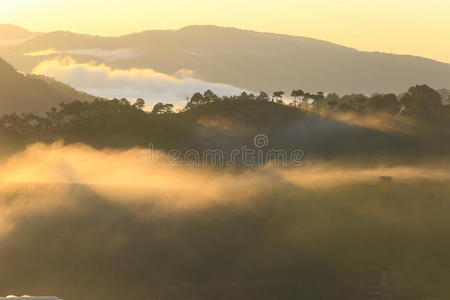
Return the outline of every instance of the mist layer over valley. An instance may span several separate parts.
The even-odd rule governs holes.
[[[143,166],[137,158],[144,149],[120,150],[98,150],[82,145],[41,145],[32,146],[3,162],[0,167],[2,180],[0,209],[2,230],[0,234],[1,290],[11,294],[25,290],[35,294],[57,293],[66,299],[77,299],[138,297],[168,299],[250,299],[297,299],[302,296],[311,299],[335,299],[336,295],[348,299],[366,299],[371,292],[393,293],[397,299],[438,297],[448,293],[450,246],[448,242],[449,180],[448,160],[426,165],[364,168],[347,167],[340,163],[319,163],[293,168],[284,168],[268,165],[261,168],[239,170],[166,165]],[[388,184],[378,182],[379,175],[394,176],[394,183]]]
[[[10,25],[0,27],[0,69],[0,295],[56,295],[65,300],[120,299],[243,299],[331,299],[362,300],[368,299],[445,300],[450,294],[450,94],[450,65],[423,58],[363,51],[313,39],[210,26],[191,26],[176,30],[150,31],[116,37],[103,37],[62,32],[35,33]]]

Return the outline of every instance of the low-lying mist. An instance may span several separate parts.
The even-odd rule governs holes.
[[[342,162],[310,162],[294,168],[283,168],[268,164],[260,168],[234,169],[162,165],[143,165],[138,158],[143,149],[117,150],[96,150],[84,145],[36,144],[0,163],[0,216],[0,294],[55,294],[65,299],[119,299],[137,297],[148,299],[364,299],[372,292],[390,293],[399,299],[419,299],[437,297],[448,294],[450,261],[449,222],[450,170],[446,161],[410,166],[381,166],[365,169],[349,167]],[[379,183],[379,176],[393,176],[393,183]]]
[[[85,63],[80,63],[76,61],[70,56],[61,55],[49,60],[42,61],[33,69],[33,73],[49,76],[61,81],[87,93],[100,97],[117,98],[143,98],[149,101],[151,100],[153,105],[157,102],[169,102],[177,106],[184,106],[186,102],[186,98],[198,91],[203,91],[208,89],[215,90],[220,96],[227,95],[238,94],[245,90],[228,84],[209,82],[194,78],[194,71],[190,70],[180,70],[172,75],[167,74],[146,68],[114,69],[108,65],[104,64],[97,64],[93,62]],[[127,55],[126,50],[125,53],[115,52],[107,54],[114,60],[114,55]],[[80,50],[73,53],[83,54],[84,52]],[[88,50],[85,54],[89,54]]]

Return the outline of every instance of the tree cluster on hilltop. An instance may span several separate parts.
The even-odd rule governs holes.
[[[375,94],[370,97],[360,94],[345,95],[341,97],[333,92],[325,96],[321,91],[316,94],[306,93],[301,90],[294,90],[291,94],[294,99],[288,106],[295,108],[333,113],[349,113],[367,114],[378,113],[396,115],[402,115],[429,121],[450,120],[450,107],[442,104],[441,94],[425,85],[418,85],[410,89],[400,97],[394,94]],[[70,103],[61,103],[58,108],[54,107],[43,116],[32,114],[6,114],[0,120],[0,127],[3,131],[24,134],[28,132],[36,132],[58,128],[69,127],[76,123],[100,122],[109,119],[123,120],[144,118],[151,116],[169,115],[174,113],[174,106],[170,104],[156,103],[150,112],[144,111],[145,103],[144,99],[137,99],[132,105],[126,98],[109,100],[97,99],[91,102],[85,101],[74,101]],[[266,92],[261,92],[257,95],[250,93],[244,92],[239,95],[220,97],[210,90],[206,90],[203,94],[198,92],[193,95],[184,109],[179,112],[193,111],[206,105],[218,103],[237,103],[242,102],[255,103],[270,103],[286,106],[282,99],[284,92],[280,91],[274,92],[272,98]],[[252,109],[257,113],[258,109],[254,106],[247,109]]]
[[[418,85],[411,88],[405,93],[398,96],[394,94],[374,94],[369,97],[362,94],[355,94],[340,96],[335,93],[330,93],[325,96],[324,92],[311,93],[305,92],[301,89],[291,91],[291,97],[295,99],[288,105],[306,110],[325,113],[341,113],[374,114],[402,115],[415,118],[424,119],[431,121],[435,118],[448,118],[449,106],[444,105],[445,102],[440,93],[426,85]],[[286,104],[283,100],[284,91],[274,91],[272,98],[266,92],[260,92],[259,95],[243,92],[241,95],[220,97],[209,90],[203,94],[199,93],[195,93],[187,104],[185,109],[191,109],[205,104],[223,101],[256,101],[275,102],[281,104]]]
[[[398,96],[394,94],[375,94],[369,97],[359,94],[345,95],[341,97],[334,93],[328,94],[320,104],[320,109],[323,112],[340,113],[375,114],[380,113],[390,115],[402,115],[407,117],[429,121],[438,121],[444,119],[449,120],[450,106],[443,104],[443,100],[441,94],[433,89],[426,85],[418,85],[408,89],[408,91]]]

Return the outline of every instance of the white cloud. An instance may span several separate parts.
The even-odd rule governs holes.
[[[131,59],[139,55],[138,51],[134,49],[115,49],[111,50],[99,49],[76,49],[74,50],[64,51],[69,54],[74,54],[90,56],[101,58],[107,61],[117,61]]]
[[[192,78],[192,72],[188,70],[181,70],[174,75],[170,75],[158,72],[152,69],[139,69],[135,68],[126,70],[114,69],[104,64],[98,65],[91,63],[78,63],[69,57],[44,61],[34,68],[33,73],[49,76],[66,83],[78,89],[97,96],[112,98],[143,98],[151,103],[160,102],[172,103],[176,105],[184,105],[187,97],[189,97],[196,92],[202,92],[209,89],[221,96],[239,94],[245,90],[227,84],[206,82],[198,79]]]
[[[24,54],[26,56],[33,56],[33,57],[54,55],[56,54],[60,54],[60,52],[52,48],[49,49],[36,51],[29,52]]]
[[[82,49],[60,50],[56,50],[51,48],[49,49],[43,50],[26,53],[23,55],[28,56],[38,56],[61,55],[69,54],[82,55],[103,59],[108,62],[125,60],[134,58],[139,56],[138,50],[134,49],[110,49],[112,50],[95,48]]]

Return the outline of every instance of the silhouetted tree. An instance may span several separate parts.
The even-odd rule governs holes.
[[[134,106],[135,107],[138,109],[143,109],[145,107],[145,103],[144,99],[140,98],[139,98],[135,101]]]
[[[151,112],[151,114],[165,114],[172,113],[174,105],[173,104],[169,104],[157,103],[153,108]]]
[[[319,108],[322,102],[322,101],[325,97],[323,92],[321,91],[320,91],[315,95],[314,95],[313,99],[314,101],[313,106],[314,104],[314,109],[315,111],[319,111]]]
[[[189,109],[193,108],[203,103],[204,101],[203,95],[201,93],[197,92],[193,94],[189,102],[187,103],[186,108]]]
[[[239,95],[238,100],[244,100],[242,101],[249,100],[249,95],[245,92],[243,92]]]
[[[309,100],[313,99],[312,98],[312,94],[308,93],[304,93],[302,100],[302,103],[307,104]]]
[[[270,100],[269,95],[263,91],[261,91],[259,95],[256,98],[257,101],[266,101],[266,102]]]
[[[56,125],[58,123],[57,116],[57,109],[54,107],[53,106],[49,112],[46,112],[46,115],[48,119],[51,123],[52,124]]]
[[[299,97],[303,97],[304,95],[304,94],[303,90],[299,89],[300,90],[293,90],[291,94],[291,97],[294,97],[295,100],[298,100]]]
[[[433,113],[439,110],[442,105],[442,100],[441,96],[438,92],[426,85],[419,85],[410,88],[406,94],[402,97],[401,102],[405,106],[407,111],[407,115],[425,118],[430,118]]]
[[[400,104],[396,95],[394,94],[384,94],[386,95],[376,94],[378,95],[373,95],[369,100],[369,106],[371,110],[378,113],[379,112],[391,114],[396,114],[399,112],[400,108]]]
[[[203,95],[203,103],[209,103],[217,101],[220,99],[215,93],[210,90],[207,90]]]
[[[130,103],[126,98],[122,98],[121,100],[120,98],[120,104],[121,104],[125,106],[129,106],[130,104]]]
[[[277,92],[273,92],[273,98],[278,100],[282,100],[282,95],[283,97],[284,93],[283,91],[275,91]]]

